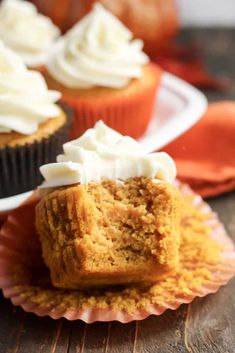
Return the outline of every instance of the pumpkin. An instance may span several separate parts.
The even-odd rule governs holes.
[[[145,44],[145,51],[150,55],[154,56],[158,50],[162,47],[176,34],[178,27],[178,20],[175,0],[99,0],[104,6],[118,17],[133,33],[135,37],[143,39]],[[50,17],[64,32],[70,28],[88,12],[89,12],[92,6],[98,0],[32,0],[40,12]]]

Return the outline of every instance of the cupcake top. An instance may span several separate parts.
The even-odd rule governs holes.
[[[8,46],[17,53],[28,67],[35,67],[40,66],[46,63],[48,50],[52,43],[60,34],[60,30],[54,25],[50,19],[38,13],[36,7],[32,4],[26,1],[20,0],[3,0],[0,6],[0,37],[5,43]]]
[[[58,117],[60,114],[60,108],[54,103],[60,98],[61,94],[56,91],[52,91],[48,90],[46,83],[43,77],[39,72],[28,70],[19,57],[2,43],[0,41],[0,133],[8,133],[12,131],[27,135],[33,134],[37,131],[40,124],[46,121],[50,118]]]
[[[85,184],[94,181],[100,181],[103,179],[111,179],[124,181],[131,177],[144,176],[169,182],[173,182],[176,175],[176,170],[175,163],[167,153],[145,153],[137,141],[127,136],[124,136],[107,126],[100,120],[93,129],[89,129],[78,139],[68,142],[63,145],[64,154],[57,156],[57,163],[53,163],[45,165],[40,168],[41,173],[45,179],[40,188],[51,188],[78,183]]]
[[[93,7],[92,11],[54,44],[50,52],[47,67],[51,76],[60,83],[69,88],[75,88],[88,89],[97,86],[116,88],[122,88],[128,85],[130,80],[136,78],[140,78],[142,74],[142,65],[148,63],[149,59],[142,51],[143,45],[143,41],[139,40],[134,40],[131,32],[114,16],[101,5],[97,3]]]

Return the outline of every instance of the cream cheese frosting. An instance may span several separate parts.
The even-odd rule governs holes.
[[[144,176],[155,179],[159,179],[167,182],[171,182],[175,179],[176,173],[175,163],[169,155],[163,152],[149,153],[144,152],[138,142],[128,136],[124,136],[107,126],[100,120],[92,129],[88,129],[81,137],[75,140],[68,142],[63,145],[63,153],[57,157],[57,163],[53,163],[41,166],[40,171],[45,180],[40,187],[41,189],[58,187],[77,183],[86,184],[104,179],[113,179],[123,181],[129,178],[139,176]]]
[[[48,90],[46,83],[43,77],[39,72],[28,70],[19,57],[14,52],[7,48],[4,44],[0,42],[0,133],[5,133],[13,131],[26,135],[35,133],[37,131],[40,124],[46,121],[50,118],[58,117],[60,114],[60,109],[55,103],[61,96],[60,92]]]
[[[144,41],[133,39],[132,33],[114,16],[101,5],[97,3],[93,7],[92,11],[79,22],[64,36],[59,39],[53,46],[50,52],[47,67],[49,72],[53,78],[65,86],[71,88],[77,88],[88,89],[96,86],[100,86],[114,88],[122,88],[126,86],[132,78],[140,78],[142,74],[142,66],[150,60],[142,50]]]
[[[9,47],[19,55],[27,66],[33,68],[42,65],[46,63],[49,48],[54,40],[60,35],[60,31],[52,22],[49,18],[38,13],[36,7],[32,4],[26,1],[20,0],[2,0],[0,7],[0,37],[5,43]]]

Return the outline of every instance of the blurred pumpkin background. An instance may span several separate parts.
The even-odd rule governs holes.
[[[120,19],[133,33],[135,37],[143,39],[145,44],[145,50],[149,55],[153,56],[158,52],[159,48],[163,47],[170,39],[176,35],[179,27],[178,17],[175,0],[103,0],[99,0],[103,5]],[[90,11],[92,6],[98,0],[33,0],[32,2],[38,7],[39,11],[48,16],[52,19],[54,23],[58,25],[61,29],[64,32],[70,28],[87,13]]]
[[[206,88],[219,90],[227,88],[228,83],[227,79],[214,77],[208,72],[205,64],[200,53],[200,50],[195,43],[189,43],[187,46],[176,44],[175,39],[180,29],[180,25],[182,21],[187,24],[200,24],[197,19],[204,20],[203,25],[208,25],[208,15],[212,14],[212,23],[214,17],[218,22],[219,14],[223,14],[223,9],[226,9],[225,18],[234,12],[229,10],[234,0],[225,0],[226,6],[222,6],[223,1],[205,0],[108,0],[32,0],[40,12],[48,16],[65,32],[69,29],[89,11],[94,3],[98,1],[117,16],[133,33],[135,37],[143,39],[145,44],[144,48],[147,54],[164,69],[178,76],[192,84],[200,88]]]

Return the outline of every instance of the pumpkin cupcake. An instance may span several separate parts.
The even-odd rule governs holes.
[[[42,198],[36,208],[36,227],[41,240],[43,256],[46,264],[50,270],[52,283],[55,287],[64,288],[81,288],[132,283],[148,284],[154,282],[170,273],[177,271],[179,263],[179,245],[180,199],[179,192],[172,184],[176,172],[174,163],[170,157],[164,153],[145,154],[135,140],[121,135],[108,127],[102,122],[98,122],[93,129],[89,129],[83,136],[76,140],[66,143],[63,147],[65,153],[57,157],[57,163],[45,165],[40,168],[45,180],[39,189]]]
[[[63,95],[62,100],[72,107],[75,114],[72,132],[72,138],[76,138],[89,128],[93,126],[95,122],[101,119],[111,127],[125,135],[129,135],[135,138],[139,138],[145,132],[152,114],[156,91],[160,83],[161,71],[158,66],[149,62],[149,58],[142,51],[143,44],[142,40],[134,40],[131,32],[115,17],[100,4],[95,4],[91,12],[54,44],[49,54],[47,66],[46,78],[49,88],[61,91]]]
[[[66,112],[54,103],[60,98],[61,94],[55,91],[49,91],[42,75],[36,71],[29,71],[18,56],[0,42],[0,181],[0,198],[3,198],[25,192],[33,189],[41,182],[41,178],[38,168],[41,164],[51,162],[55,160],[56,156],[60,151],[62,145],[67,139],[69,128],[69,118]]]
[[[47,60],[48,51],[53,41],[60,35],[60,31],[49,18],[38,13],[36,7],[32,4],[26,1],[18,0],[3,0],[0,5],[0,39],[15,52],[19,55],[28,68],[36,69],[42,71]]]

